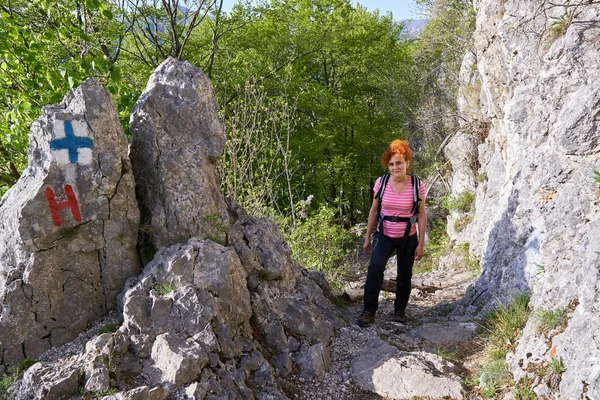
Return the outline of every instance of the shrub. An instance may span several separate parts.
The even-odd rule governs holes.
[[[324,273],[331,284],[335,287],[340,287],[339,277],[345,269],[346,265],[344,261],[348,248],[352,241],[350,233],[336,222],[335,209],[323,207],[303,220],[295,227],[291,227],[287,237],[294,256],[304,267],[320,271]]]
[[[452,197],[448,197],[444,199],[443,206],[450,212],[455,211],[463,213],[471,211],[475,197],[475,194],[472,192],[467,190],[457,195]]]

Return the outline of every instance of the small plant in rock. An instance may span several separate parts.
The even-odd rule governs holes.
[[[97,335],[101,335],[105,333],[112,333],[116,331],[117,329],[117,325],[113,324],[110,324],[103,327],[98,330]]]
[[[537,270],[537,271],[536,275],[540,275],[544,274],[545,270],[545,266],[540,264],[535,263]]]
[[[532,386],[532,381],[528,378],[522,378],[512,390],[513,397],[517,400],[537,400],[537,394],[533,391]]]
[[[556,36],[560,36],[564,34],[572,23],[574,18],[574,13],[572,9],[568,9],[563,15],[557,18],[551,18],[554,20],[551,24],[552,29]]]
[[[468,271],[479,272],[480,270],[480,266],[479,261],[476,257],[472,257],[470,253],[470,243],[463,243],[456,245],[456,247],[458,254],[462,259],[461,268]]]
[[[562,331],[566,328],[568,320],[568,314],[566,308],[560,308],[555,310],[539,309],[535,311],[534,316],[537,322],[536,333],[539,335],[544,335],[554,329],[558,329]]]
[[[511,379],[511,375],[508,369],[507,363],[503,360],[494,360],[487,363],[480,371],[479,385],[480,387],[481,393],[484,397],[491,398],[504,387],[510,384]]]
[[[151,225],[140,225],[138,232],[138,246],[140,257],[142,264],[145,265],[151,261],[156,253],[157,250],[154,245],[152,241],[152,229]]]
[[[93,397],[94,399],[98,399],[103,397],[106,396],[110,396],[118,392],[116,388],[109,388],[101,391],[94,391],[93,393]]]
[[[160,296],[165,296],[169,294],[175,290],[176,288],[174,284],[172,283],[163,283],[161,284],[155,284],[153,288],[156,293]]]
[[[210,215],[202,216],[203,221],[208,225],[211,232],[207,237],[210,240],[216,243],[224,245],[222,238],[228,229],[222,221],[220,216],[213,214]]]
[[[459,218],[455,220],[454,225],[454,230],[458,233],[464,230],[473,220],[473,215],[469,214],[464,214]]]
[[[563,361],[562,357],[553,357],[548,363],[548,369],[553,373],[558,374],[562,374],[566,369],[563,363]]]
[[[445,219],[440,218],[436,220],[428,221],[429,228],[428,231],[429,240],[424,250],[424,257],[414,265],[414,274],[419,274],[432,271],[436,268],[439,263],[440,257],[446,255],[448,251],[449,237],[446,231]]]
[[[25,359],[18,364],[12,371],[10,371],[0,379],[0,399],[9,399],[9,390],[11,386],[15,383],[21,374],[25,371],[31,366],[37,362],[29,359]]]
[[[596,170],[594,172],[595,175],[594,179],[595,177],[595,182],[599,184],[600,184],[600,172]]]
[[[436,353],[445,360],[453,362],[452,361],[456,360],[457,355],[456,351],[451,349],[438,346]]]
[[[478,175],[478,182],[481,183],[486,182],[488,180],[488,176],[487,173],[483,172]]]
[[[462,213],[471,211],[475,198],[475,194],[472,192],[467,190],[455,196],[445,198],[443,202],[443,206],[450,212],[456,211]]]
[[[526,323],[530,312],[528,308],[529,300],[529,296],[521,294],[517,296],[507,305],[500,303],[497,307],[486,314],[481,325],[485,333],[484,335],[490,344],[495,348],[504,350],[504,356],[508,350],[512,350]]]

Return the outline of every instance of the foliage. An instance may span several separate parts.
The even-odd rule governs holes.
[[[112,333],[116,331],[118,327],[118,326],[114,324],[110,324],[108,325],[107,325],[98,330],[97,335],[101,335],[105,333]]]
[[[489,357],[480,372],[480,385],[481,393],[486,397],[493,397],[495,393],[505,387],[510,383],[511,377],[505,359],[507,352],[513,350],[516,345],[517,340],[521,334],[529,315],[528,302],[529,304],[529,297],[525,295],[518,295],[507,305],[499,303],[497,307],[486,313],[480,326],[482,335],[488,343],[489,353]]]
[[[529,308],[528,310],[529,296],[521,294],[516,296],[508,305],[499,303],[497,307],[492,310],[487,312],[481,325],[484,336],[491,347],[498,350],[496,353],[498,357],[503,359],[507,352],[513,349],[529,316]]]
[[[594,171],[595,177],[594,176],[595,180],[596,183],[600,183],[600,172],[596,170]]]
[[[175,290],[176,288],[175,284],[171,283],[161,283],[163,284],[158,284],[154,285],[153,290],[160,296],[165,296],[169,294]]]
[[[462,264],[459,266],[463,269],[468,270],[466,271],[480,272],[480,261],[476,257],[472,257],[470,253],[470,243],[461,243],[455,246],[458,254],[462,259]]]
[[[561,374],[566,371],[566,369],[563,363],[563,361],[562,357],[552,357],[552,358],[548,363],[548,369],[553,373],[557,374]]]
[[[554,310],[542,309],[537,309],[534,313],[534,317],[537,323],[536,333],[540,335],[545,335],[551,331],[551,330],[558,329],[563,332],[566,327],[568,322],[568,314],[566,308],[561,308]]]
[[[452,197],[446,197],[443,203],[444,207],[450,212],[455,212],[465,213],[471,211],[475,198],[475,194],[470,191],[466,190]]]
[[[291,227],[287,237],[294,256],[304,267],[317,270],[323,272],[334,287],[339,284],[339,278],[345,269],[344,259],[352,239],[349,233],[336,221],[335,210],[327,207],[321,207],[315,213],[310,215],[295,227]]]
[[[415,83],[419,99],[414,114],[415,129],[411,141],[417,151],[420,170],[426,170],[428,175],[440,169],[444,162],[442,158],[442,150],[447,138],[458,130],[456,102],[458,91],[460,66],[464,55],[472,46],[472,34],[475,28],[475,13],[471,0],[418,0],[417,4],[422,6],[428,18],[428,23],[415,41],[414,62],[418,67],[417,81]]]
[[[481,369],[479,383],[481,392],[484,397],[491,398],[503,387],[510,383],[511,375],[505,360],[501,359],[495,359],[488,363]]]
[[[538,395],[533,391],[532,386],[533,382],[529,378],[525,377],[520,380],[512,391],[513,397],[517,400],[536,400]]]
[[[557,18],[551,18],[554,20],[551,24],[552,29],[556,36],[559,36],[565,33],[570,25],[572,24],[574,17],[574,11],[571,9],[567,9],[564,14]]]
[[[80,1],[35,0],[29,1],[17,0],[0,7],[0,78],[3,94],[0,98],[0,192],[4,193],[18,179],[26,161],[27,135],[31,124],[45,104],[58,102],[66,91],[73,88],[86,78],[95,77],[105,84],[116,98],[119,110],[131,108],[135,89],[121,82],[121,71],[117,63],[119,49],[111,43],[118,43],[124,32],[124,26],[114,18],[115,7],[111,3],[94,0]]]
[[[415,274],[431,271],[438,266],[440,257],[448,253],[447,252],[449,243],[449,237],[446,230],[446,225],[443,217],[432,219],[428,218],[429,231],[428,232],[429,240],[424,249],[424,255],[423,259],[415,264]]]
[[[37,362],[32,360],[26,358],[26,359],[20,362],[17,367],[10,371],[0,379],[0,399],[5,399],[9,398],[9,391],[10,387],[14,384],[21,374],[27,370],[31,366]]]

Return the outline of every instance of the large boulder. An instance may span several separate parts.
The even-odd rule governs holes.
[[[136,191],[141,213],[142,232],[152,232],[143,239],[153,244],[155,248],[186,242],[190,237],[197,236],[223,240],[227,214],[220,188],[216,165],[218,157],[224,152],[225,135],[217,113],[217,107],[212,84],[202,71],[189,63],[170,58],[160,65],[151,76],[146,88],[132,111],[130,125],[131,139],[131,158],[136,180]]]
[[[90,322],[100,317],[116,305],[116,299],[128,277],[140,273],[136,248],[139,214],[135,198],[133,174],[128,156],[127,143],[115,108],[107,91],[96,80],[88,80],[65,96],[61,104],[44,107],[42,114],[32,125],[29,150],[29,163],[18,182],[6,193],[0,204],[0,346],[3,352],[0,356],[3,365],[12,365],[26,358],[33,359],[47,348],[64,344],[86,328]]]

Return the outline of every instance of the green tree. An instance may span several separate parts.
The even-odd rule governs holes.
[[[123,26],[114,20],[114,7],[107,3],[101,3],[96,0],[74,1],[33,0],[29,1],[16,0],[0,6],[0,78],[3,94],[0,100],[0,192],[4,193],[18,179],[26,161],[27,136],[32,122],[39,114],[42,106],[59,101],[66,91],[78,85],[82,80],[92,76],[100,79],[117,93],[121,90],[116,85],[120,78],[120,70],[116,64],[121,48],[117,45],[123,37]]]

